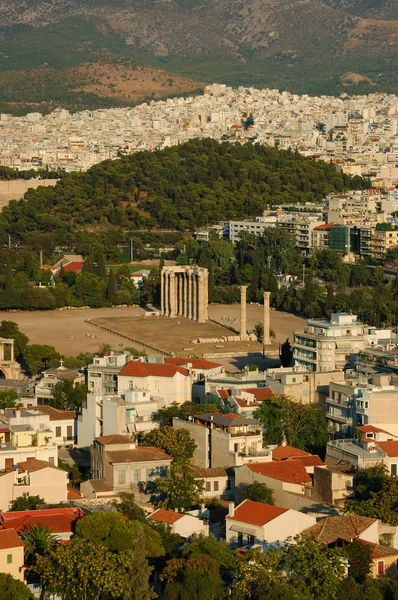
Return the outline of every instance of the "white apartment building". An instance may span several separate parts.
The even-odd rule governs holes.
[[[102,357],[94,357],[92,365],[89,365],[87,372],[87,383],[89,393],[100,395],[108,394],[112,395],[117,392],[117,375],[125,364],[129,361],[131,357],[129,353],[122,352],[118,353],[112,352],[110,354]]]
[[[178,404],[191,401],[192,395],[192,385],[194,378],[189,369],[177,365],[171,364],[146,363],[131,360],[121,369],[117,376],[117,387],[119,395],[128,390],[144,390],[155,396],[163,398],[168,405],[174,402]]]
[[[371,426],[387,431],[394,436],[398,436],[398,388],[395,378],[388,374],[374,374],[370,382],[363,379],[347,378],[344,382],[338,383],[332,382],[329,387],[329,394],[326,400],[327,410],[326,416],[329,426],[329,430],[336,438],[347,437],[353,437],[357,426]]]
[[[342,370],[346,364],[349,356],[357,353],[367,345],[367,338],[368,328],[358,321],[356,315],[350,315],[346,313],[334,313],[329,320],[308,320],[306,331],[295,331],[293,349],[294,366],[301,370],[324,372],[338,370]]]
[[[119,396],[115,396],[95,394],[88,394],[86,403],[78,417],[77,425],[78,447],[90,448],[94,438],[115,434],[131,436],[136,433],[149,431],[159,426],[153,420],[155,413],[166,404],[162,398],[155,398],[146,390],[135,389],[125,391]]]

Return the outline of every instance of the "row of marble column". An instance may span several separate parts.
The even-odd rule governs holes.
[[[171,318],[178,317],[183,317],[200,322],[205,322],[208,317],[207,311],[208,303],[208,283],[207,278],[200,273],[190,272],[168,272],[166,271],[161,273],[161,313]]]

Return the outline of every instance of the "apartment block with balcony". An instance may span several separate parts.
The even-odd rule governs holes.
[[[106,395],[104,394],[115,395],[117,392],[117,376],[126,363],[131,359],[131,355],[127,352],[122,352],[118,353],[112,352],[110,354],[102,357],[94,357],[93,362],[87,369],[87,379],[88,391],[97,395]]]
[[[361,427],[370,425],[387,431],[394,436],[398,436],[398,387],[396,378],[388,374],[375,374],[369,379],[349,374],[346,379],[345,383],[331,383],[329,389],[329,395],[325,402],[328,408],[326,415],[329,426],[329,431],[336,439],[353,437],[357,427]]]
[[[63,379],[68,379],[73,381],[73,386],[82,385],[86,382],[82,371],[77,369],[68,369],[62,366],[52,369],[48,369],[43,372],[43,377],[35,384],[35,404],[44,406],[48,405],[53,398],[53,390],[56,384],[60,382]]]
[[[114,435],[102,436],[95,439],[91,448],[91,469],[93,479],[87,481],[82,484],[81,490],[85,497],[94,498],[104,495],[116,495],[122,492],[133,492],[151,495],[155,488],[155,479],[167,476],[172,458],[159,448],[138,446],[127,436],[115,434]]]
[[[233,413],[224,414],[216,413],[206,413],[201,415],[196,415],[187,421],[177,418],[173,418],[173,428],[178,429],[186,429],[197,444],[192,460],[193,464],[201,468],[206,468],[226,467],[243,465],[252,462],[269,462],[273,459],[271,449],[264,449],[261,426],[257,420]]]
[[[119,395],[102,395],[88,394],[86,402],[77,421],[77,427],[78,447],[90,448],[94,438],[114,434],[112,433],[131,436],[136,433],[148,431],[157,427],[153,419],[158,410],[166,405],[166,401],[160,397],[155,397],[147,390],[135,388],[134,390],[126,390]]]
[[[372,231],[371,248],[371,253],[374,258],[382,260],[386,257],[386,253],[391,249],[398,247],[398,230],[384,230],[376,229]]]
[[[341,370],[345,367],[349,356],[357,353],[365,347],[367,343],[364,325],[357,320],[357,316],[344,313],[334,313],[329,320],[308,320],[307,327],[305,331],[295,331],[293,349],[294,366],[299,370],[323,372]]]

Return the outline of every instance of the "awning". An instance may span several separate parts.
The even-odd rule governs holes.
[[[249,527],[247,527],[240,525],[233,525],[230,527],[230,531],[249,535],[256,536],[257,532],[256,530]]]

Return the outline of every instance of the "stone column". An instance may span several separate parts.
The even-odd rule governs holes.
[[[177,271],[176,274],[176,312],[177,316],[180,316],[181,312],[181,279],[180,275]]]
[[[189,292],[188,275],[187,270],[184,274],[184,317],[188,319],[189,313]]]
[[[165,271],[164,288],[164,312],[165,316],[169,316],[169,273]]]
[[[208,283],[208,270],[206,269],[204,273],[203,284],[203,294],[204,314],[204,321],[205,323],[208,319],[208,304],[209,300]]]
[[[198,276],[198,322],[204,323],[206,319],[205,314],[207,304],[205,294],[205,277],[203,272],[200,272]]]
[[[193,309],[193,295],[192,291],[193,283],[191,273],[188,273],[188,315],[187,315],[189,319],[192,319]]]
[[[246,302],[247,286],[240,286],[241,294],[241,312],[240,335],[242,336],[246,336],[247,334],[247,311]]]
[[[197,273],[195,273],[193,277],[194,285],[194,300],[193,307],[194,313],[193,317],[195,321],[198,321],[199,315],[199,278]]]
[[[163,315],[165,314],[164,307],[164,272],[162,269],[160,277],[161,287],[161,304],[160,308],[161,310],[161,314]]]
[[[170,318],[172,318],[176,317],[176,273],[171,271],[170,276],[170,315],[169,313]]]
[[[271,292],[264,292],[264,311],[263,318],[264,328],[263,345],[271,345],[270,330],[270,298]]]

